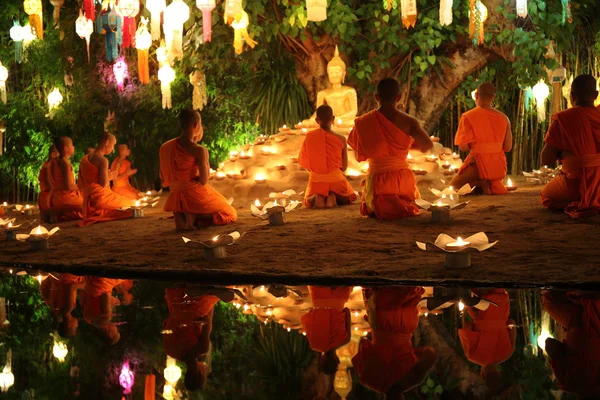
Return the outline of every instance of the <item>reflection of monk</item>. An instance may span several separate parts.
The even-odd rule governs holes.
[[[167,331],[163,337],[163,345],[165,353],[169,356],[185,363],[187,368],[184,380],[187,390],[201,389],[205,384],[207,377],[207,361],[210,349],[210,335],[212,328],[213,309],[219,298],[213,295],[205,295],[197,297],[188,297],[186,288],[172,288],[164,290],[170,316],[163,322],[163,330]]]
[[[44,217],[49,209],[49,196],[51,188],[48,171],[50,162],[55,158],[59,156],[55,146],[51,145],[49,152],[48,159],[43,163],[38,176],[38,180],[40,188],[38,203],[42,216],[42,222],[48,222],[49,217]]]
[[[112,180],[112,189],[114,192],[133,200],[139,200],[139,191],[130,184],[129,177],[137,173],[137,169],[131,169],[131,162],[126,158],[131,155],[131,151],[125,143],[118,146],[119,156],[113,160],[110,169],[111,173],[117,172],[117,176]]]
[[[308,286],[313,305],[313,309],[301,318],[302,325],[312,350],[322,352],[321,364],[324,372],[330,375],[334,375],[336,371],[339,360],[336,354],[336,349],[346,344],[350,341],[351,335],[350,327],[351,321],[350,311],[343,305],[348,301],[352,288],[350,287],[338,287],[334,288],[314,286]]]
[[[595,78],[590,75],[581,75],[573,80],[571,91],[571,100],[574,107],[554,115],[544,141],[545,145],[541,153],[542,163],[548,165],[553,165],[560,160],[562,164],[562,172],[545,186],[541,192],[541,201],[545,208],[557,210],[563,210],[573,218],[583,217],[596,214],[600,209],[600,110],[594,107],[594,101],[598,96]]]
[[[163,209],[174,213],[176,229],[181,230],[193,229],[204,224],[224,225],[237,221],[237,212],[222,195],[212,188],[208,183],[210,172],[208,149],[196,143],[202,139],[203,131],[199,112],[189,109],[181,110],[179,118],[182,131],[181,137],[169,140],[160,147],[160,174],[162,182],[162,187],[170,187],[170,194]]]
[[[84,220],[79,223],[79,226],[89,225],[98,222],[103,222],[131,217],[131,212],[119,210],[119,209],[128,207],[134,204],[133,200],[113,192],[110,188],[110,180],[117,178],[117,172],[109,172],[108,161],[105,156],[112,152],[117,141],[115,136],[109,133],[105,133],[101,135],[96,148],[92,153],[83,157],[81,161],[79,173],[79,185],[84,195]]]
[[[600,299],[597,295],[589,298],[579,294],[547,291],[542,296],[543,306],[550,316],[566,330],[566,338],[561,342],[550,337],[546,341],[546,351],[549,355],[552,368],[559,384],[559,389],[587,398],[600,398]]]
[[[400,85],[395,79],[387,78],[378,82],[376,98],[380,106],[378,110],[370,112],[356,119],[355,126],[348,139],[348,143],[355,151],[357,161],[369,161],[368,175],[363,183],[364,187],[361,202],[361,214],[387,220],[417,215],[419,211],[413,200],[420,197],[415,178],[406,161],[409,150],[413,144],[424,153],[434,146],[428,135],[421,127],[416,119],[396,109],[396,105],[400,100]]]
[[[494,303],[498,306],[492,304],[484,311],[473,308],[468,308],[469,315],[473,318],[473,322],[464,321],[462,328],[458,332],[466,357],[470,361],[481,366],[481,374],[490,389],[497,390],[501,384],[501,377],[497,365],[507,360],[512,354],[515,348],[516,332],[514,325],[514,321],[509,319],[510,307],[510,302],[508,294],[505,289],[492,289],[490,290],[473,290],[479,297]]]
[[[347,146],[345,137],[337,134],[331,130],[334,117],[331,107],[324,105],[317,108],[317,122],[322,128],[307,133],[299,157],[299,163],[310,172],[309,182],[306,191],[304,203],[307,207],[322,208],[331,208],[337,205],[345,205],[354,201],[357,197],[353,189],[344,176],[342,172],[347,169],[348,161]]]
[[[495,98],[496,89],[493,84],[486,82],[479,85],[476,94],[476,103],[477,107],[463,114],[460,120],[454,143],[459,146],[462,151],[469,151],[469,154],[461,168],[451,182],[452,187],[459,188],[466,184],[482,187],[485,194],[504,194],[508,192],[502,182],[507,172],[507,164],[505,152],[509,152],[512,147],[512,137],[510,121],[506,115],[492,107],[492,103]]]
[[[51,188],[48,201],[50,209],[54,210],[57,221],[68,221],[81,219],[83,217],[82,210],[83,199],[75,182],[73,170],[70,160],[75,151],[72,140],[69,137],[63,136],[57,138],[54,143],[60,156],[51,161],[48,168],[48,176]]]
[[[84,288],[85,284],[85,278],[67,273],[62,273],[57,280],[50,276],[41,283],[41,290],[44,301],[50,308],[59,325],[58,333],[64,337],[70,338],[75,335],[78,325],[77,319],[73,317],[71,313],[76,306],[77,291]]]
[[[435,362],[437,356],[432,348],[426,347],[414,348],[411,341],[412,335],[418,325],[418,311],[417,306],[424,292],[422,287],[406,287],[391,286],[373,289],[365,289],[363,293],[369,313],[369,319],[372,329],[372,341],[361,339],[359,353],[351,360],[360,378],[361,383],[380,393],[385,393],[391,399],[401,399],[402,393],[420,384]]]

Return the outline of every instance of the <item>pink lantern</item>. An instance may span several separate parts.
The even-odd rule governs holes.
[[[216,0],[196,0],[196,4],[198,8],[202,11],[203,17],[203,36],[204,42],[211,42],[212,26],[212,11],[216,6]]]
[[[119,0],[115,10],[124,17],[122,33],[123,31],[122,42],[122,47],[125,48],[134,47],[134,43],[136,29],[136,25],[135,18],[139,13],[140,8],[140,4],[139,0]]]
[[[117,86],[119,91],[123,91],[124,89],[124,79],[127,75],[128,69],[127,65],[124,60],[122,56],[113,66],[113,71],[115,79],[117,83]]]
[[[119,382],[121,386],[124,390],[124,394],[128,394],[131,393],[131,389],[134,383],[134,373],[130,369],[128,360],[124,362],[122,367],[121,372],[119,376]]]

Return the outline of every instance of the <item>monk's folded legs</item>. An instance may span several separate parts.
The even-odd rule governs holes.
[[[543,206],[552,210],[562,211],[570,203],[581,200],[579,191],[580,179],[568,179],[565,174],[560,174],[560,175],[551,180],[541,191],[540,195],[540,200]]]
[[[454,176],[450,184],[454,188],[458,189],[462,187],[467,184],[471,186],[475,186],[482,187],[486,192],[485,184],[484,186],[485,181],[484,181],[479,178],[479,174],[477,166],[474,162],[464,168],[461,172]]]
[[[337,194],[335,194],[336,198],[336,202],[338,206],[350,205],[352,202],[349,196],[341,196]]]
[[[333,192],[329,192],[329,193],[326,199],[326,208],[333,208],[337,207],[337,203],[336,194]]]
[[[326,198],[323,196],[316,194],[307,198],[308,206],[309,208],[322,209],[326,207]]]

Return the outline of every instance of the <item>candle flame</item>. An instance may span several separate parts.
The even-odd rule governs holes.
[[[238,156],[238,152],[236,151],[230,151],[229,155],[233,157]]]
[[[283,128],[283,129],[287,129],[287,127],[284,123]]]
[[[8,228],[12,228],[12,222],[9,222],[8,224]]]
[[[261,285],[259,289],[260,291],[264,291],[265,290],[265,286],[263,285]]]
[[[36,228],[34,233],[32,234],[37,235],[41,235],[42,233],[41,226],[37,225],[39,226]]]
[[[449,161],[445,161],[445,165],[449,165]]]
[[[291,332],[291,328],[289,326],[287,329],[288,332]]]
[[[411,154],[409,153],[408,152],[407,159],[412,159],[413,158]]]
[[[217,171],[216,176],[220,178],[224,178],[226,175],[222,172],[218,172]]]
[[[147,191],[146,194],[148,196],[149,196],[153,193],[151,191]]]
[[[363,331],[363,336],[367,336],[368,335],[368,331]]]
[[[266,179],[266,177],[261,173],[257,173],[255,176],[255,181],[261,181]]]
[[[458,153],[454,152],[452,153],[453,157],[456,157],[457,154]]]
[[[507,182],[507,186],[510,187],[514,186],[513,185],[511,178],[508,178]]]
[[[455,190],[453,188],[453,186],[449,186],[449,190],[451,191]]]
[[[36,278],[37,279],[39,284],[43,283],[42,282],[42,277],[39,273]]]
[[[444,204],[440,201],[442,200],[438,200],[437,206],[441,206],[440,207]]]
[[[254,203],[254,204],[256,207],[260,207],[261,205],[260,201],[257,199],[256,199]]]
[[[248,304],[244,304],[243,308],[245,312],[246,311],[250,309],[250,307]]]
[[[359,312],[357,311],[356,310],[354,314],[356,318],[357,317],[359,316]]]
[[[240,154],[241,157],[245,157],[246,155],[245,151],[243,149]]]
[[[343,121],[341,120],[343,119],[339,118],[337,120],[337,124],[340,125],[341,125]]]
[[[26,209],[30,209],[30,205],[28,203],[25,207]]]
[[[272,316],[273,312],[272,309],[267,309],[266,314],[268,316]]]
[[[461,300],[458,305],[459,311],[463,312],[462,311],[464,310],[465,306],[463,302]]]
[[[279,206],[278,201],[277,203],[277,199],[276,199],[273,204],[274,208],[275,206]]]
[[[211,239],[215,242],[219,239],[219,235],[215,236]]]
[[[141,206],[140,205],[140,201],[138,200],[136,200],[135,205],[137,207]]]
[[[6,201],[4,202],[3,203],[4,208],[5,207],[9,206],[8,205]]]

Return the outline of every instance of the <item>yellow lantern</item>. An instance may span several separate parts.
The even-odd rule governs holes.
[[[88,59],[88,64],[90,61],[90,53],[89,51],[90,37],[94,29],[94,25],[93,21],[89,19],[84,15],[82,10],[80,10],[79,15],[76,21],[76,32],[80,38],[85,39]]]
[[[164,40],[161,40],[161,43],[159,48],[157,48],[156,53],[157,60],[159,64],[159,67],[161,67],[165,64],[168,63],[168,51],[165,44]]]
[[[2,372],[0,375],[0,392],[7,392],[14,384],[15,379],[12,373],[12,351],[10,348],[7,353],[7,360]]]
[[[68,349],[65,342],[60,342],[54,341],[53,350],[53,354],[56,359],[60,362],[64,361],[68,353]]]
[[[43,26],[42,15],[43,9],[41,0],[24,0],[24,8],[25,12],[29,15],[29,21],[31,26],[35,31],[35,33],[39,39],[43,39]]]
[[[166,6],[166,0],[146,0],[146,7],[151,14],[151,30],[152,40],[156,41],[160,39],[160,20],[161,22],[160,14],[165,10]]]
[[[172,108],[171,93],[171,84],[175,78],[175,71],[171,68],[169,64],[164,64],[158,71],[158,78],[161,82],[162,102],[162,109],[168,109]]]
[[[242,0],[226,0],[225,4],[224,17],[225,23],[230,24],[232,23],[235,18],[235,15],[241,11],[242,11]]]
[[[137,32],[136,30],[136,45],[138,56],[138,69],[139,79],[141,83],[146,84],[149,82],[149,68],[148,51],[152,43],[152,38],[147,26],[148,22],[148,19],[142,16],[140,22]]]
[[[327,0],[306,0],[307,17],[308,21],[319,22],[327,19]]]
[[[50,119],[53,119],[56,108],[62,103],[63,97],[58,88],[54,88],[53,91],[48,94],[49,115],[48,115]]]
[[[538,117],[538,121],[542,122],[546,120],[546,112],[545,103],[549,95],[550,91],[548,86],[543,79],[539,79],[541,80],[532,88],[532,94],[536,100],[536,104]]]
[[[183,2],[183,0],[174,0],[170,5],[165,8],[164,15],[163,30],[164,30],[167,48],[169,52],[169,61],[172,62],[176,57],[180,59],[183,55],[182,43],[183,39],[183,26],[185,22],[187,22],[190,16],[190,10],[188,5]]]
[[[8,69],[2,65],[1,61],[0,64],[0,98],[5,105],[7,103],[6,82],[8,78]]]
[[[484,23],[487,19],[488,15],[488,11],[486,6],[478,0],[471,0],[470,5],[469,17],[470,19],[469,36],[473,41],[474,45],[480,45],[484,43]]]
[[[167,356],[166,367],[163,372],[164,377],[166,382],[167,382],[172,386],[176,386],[177,381],[181,378],[182,372],[180,368],[176,365],[176,360],[169,356]]]
[[[252,49],[258,43],[252,39],[249,35],[247,29],[249,22],[249,17],[247,13],[243,10],[242,10],[234,16],[236,17],[231,24],[235,31],[234,34],[234,45],[235,53],[239,55],[243,52],[244,40]]]

